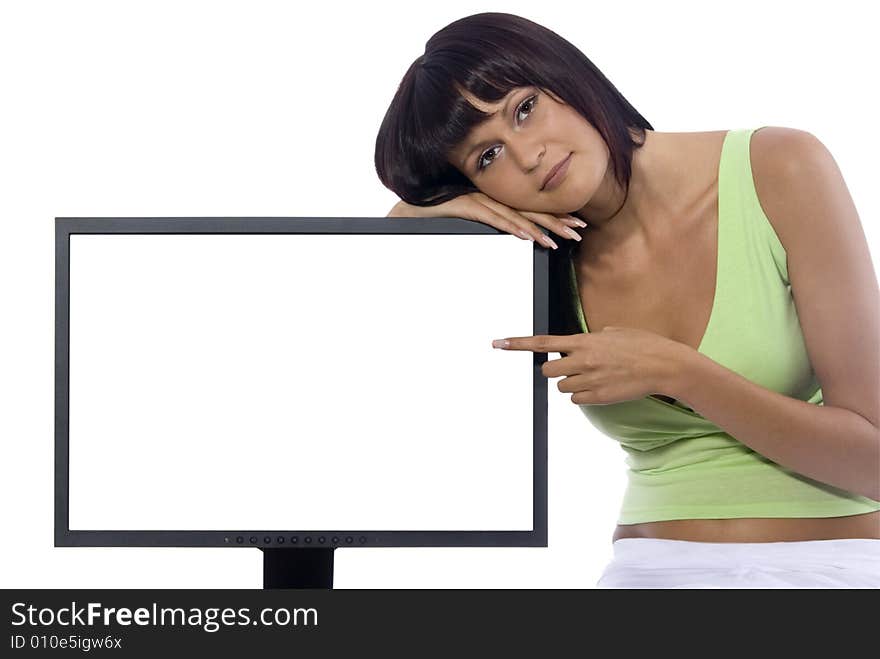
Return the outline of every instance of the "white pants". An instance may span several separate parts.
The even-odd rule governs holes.
[[[597,583],[598,588],[880,588],[880,539],[846,539],[756,543],[714,543],[648,538],[622,538],[613,543],[614,556]]]

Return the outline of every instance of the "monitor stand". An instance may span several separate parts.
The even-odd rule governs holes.
[[[310,588],[333,589],[333,570],[334,548],[259,548],[263,553],[263,589],[303,589]]]

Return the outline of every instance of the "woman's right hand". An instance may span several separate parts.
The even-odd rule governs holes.
[[[538,228],[537,224],[566,239],[580,240],[580,236],[571,228],[587,226],[584,222],[570,215],[520,211],[509,207],[480,192],[464,194],[446,202],[432,206],[415,206],[401,200],[392,208],[386,217],[459,217],[483,223],[525,240],[537,240],[546,247],[557,248],[556,244]]]

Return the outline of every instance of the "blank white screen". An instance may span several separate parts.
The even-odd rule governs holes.
[[[491,349],[493,338],[532,335],[532,242],[488,235],[110,234],[70,236],[69,518],[71,530],[532,530],[533,408],[532,352]]]

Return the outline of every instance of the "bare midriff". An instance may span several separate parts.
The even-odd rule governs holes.
[[[840,517],[816,518],[757,518],[668,520],[617,526],[612,538],[612,542],[622,538],[654,538],[706,542],[784,542],[855,538],[880,539],[880,511]]]

